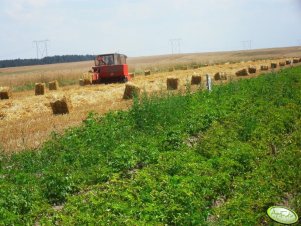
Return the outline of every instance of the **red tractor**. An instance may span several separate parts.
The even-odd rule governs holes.
[[[118,82],[126,82],[131,79],[128,73],[128,65],[126,64],[126,60],[127,56],[122,54],[115,53],[113,54],[109,54],[97,55],[95,59],[95,65],[93,68],[92,66],[93,70],[92,83],[95,84],[101,83]]]

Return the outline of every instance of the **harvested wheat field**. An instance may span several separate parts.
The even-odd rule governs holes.
[[[77,81],[77,85],[71,85],[62,87],[58,90],[47,92],[43,95],[35,96],[34,90],[31,90],[13,93],[13,98],[0,101],[0,142],[3,150],[7,152],[24,150],[30,148],[37,148],[48,139],[52,131],[61,132],[66,128],[79,125],[87,116],[88,113],[92,111],[102,114],[112,110],[126,109],[132,104],[132,100],[123,100],[125,85],[121,83],[79,86]],[[185,90],[185,86],[190,83],[191,77],[195,74],[202,75],[202,81],[201,87],[205,86],[205,74],[209,74],[213,77],[218,71],[227,74],[228,80],[214,81],[215,85],[239,79],[252,78],[264,72],[257,70],[255,74],[241,77],[237,77],[235,74],[238,70],[252,66],[258,68],[262,65],[269,65],[273,62],[279,62],[290,57],[286,55],[280,58],[257,60],[234,63],[226,63],[215,65],[211,65],[203,67],[185,70],[178,70],[163,72],[153,72],[148,76],[140,75],[133,78],[131,82],[141,88],[142,92],[152,93],[157,92],[168,92],[166,86],[166,79],[169,77],[178,78],[180,86],[179,91]],[[68,96],[72,105],[72,110],[67,114],[62,114],[54,115],[50,103],[55,92],[55,95]],[[84,68],[88,68],[88,62],[83,62]],[[55,80],[56,76],[51,77],[49,72],[49,80]],[[62,65],[67,71],[66,64]],[[77,67],[78,71],[84,70]],[[0,76],[1,83],[5,83],[3,81]],[[13,69],[6,69],[11,71],[12,74]],[[180,92],[175,90],[169,92]],[[192,86],[192,90],[197,89]],[[55,67],[51,64],[50,68]],[[78,81],[78,77],[74,78]],[[291,67],[289,65],[284,67]],[[9,83],[4,85],[10,85]]]

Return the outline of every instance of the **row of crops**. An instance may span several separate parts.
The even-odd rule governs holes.
[[[30,150],[9,156],[2,153],[0,157],[0,225],[32,225],[36,223],[54,225],[81,225],[85,224],[122,225],[246,225],[271,224],[271,220],[266,216],[266,211],[269,206],[277,204],[285,205],[301,213],[301,176],[298,172],[301,165],[301,66],[265,75],[252,79],[235,82],[213,88],[212,92],[201,91],[196,93],[176,94],[160,94],[150,97],[144,96],[141,100],[135,99],[133,107],[127,111],[112,112],[104,116],[91,113],[80,127],[70,129],[62,135],[52,133],[52,138],[38,150]]]

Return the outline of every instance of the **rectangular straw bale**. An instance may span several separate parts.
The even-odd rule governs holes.
[[[280,61],[279,63],[279,67],[280,66],[282,67],[286,65],[286,62],[284,61]]]
[[[249,75],[248,71],[245,67],[244,69],[242,69],[236,72],[235,74],[238,76],[245,76]]]
[[[277,68],[277,63],[273,63],[275,62],[271,63],[271,68]]]
[[[191,85],[197,85],[201,84],[201,80],[202,80],[200,75],[193,75],[191,79]]]
[[[84,79],[79,79],[79,85],[82,86],[91,85],[92,83],[92,79],[86,78],[82,78]]]
[[[144,73],[145,76],[150,75],[151,75],[151,71],[149,70],[145,70]]]
[[[84,85],[92,85],[92,79],[90,78],[84,78]]]
[[[224,72],[217,72],[214,76],[214,80],[227,80],[227,74]]]
[[[131,99],[135,96],[139,96],[140,94],[140,88],[136,85],[128,83],[125,85],[124,96],[123,94],[123,99]]]
[[[256,73],[257,68],[254,66],[249,66],[248,68],[248,72],[251,74]]]
[[[0,99],[9,99],[11,96],[11,91],[10,87],[0,87]]]
[[[261,65],[261,71],[267,71],[269,69],[268,65]]]
[[[79,84],[80,86],[84,86],[84,80],[83,79],[79,79]]]
[[[292,60],[287,59],[286,61],[286,65],[290,65],[292,62]]]
[[[35,83],[35,95],[44,95],[45,93],[45,83]]]
[[[178,78],[170,77],[168,78],[167,79],[167,90],[177,90],[179,85],[179,80]]]
[[[59,86],[59,84],[57,80],[53,80],[55,81],[52,81],[48,83],[49,87],[49,90],[58,90]]]
[[[186,65],[184,66],[183,67],[182,65],[181,70],[188,70],[188,66]]]
[[[299,63],[299,58],[293,58],[293,63]]]
[[[173,72],[174,71],[174,67],[170,67],[168,70],[169,72]]]
[[[198,69],[200,67],[197,65],[193,65],[193,69]]]
[[[70,99],[65,96],[61,97],[57,97],[53,99],[50,103],[50,105],[52,109],[53,114],[57,115],[58,114],[66,114],[70,113],[71,108],[72,110],[72,105]]]

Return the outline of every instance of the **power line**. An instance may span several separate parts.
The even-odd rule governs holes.
[[[180,38],[173,38],[175,39],[171,39],[169,40],[171,47],[171,52],[172,54],[176,53],[180,54],[181,53],[181,49],[182,39]]]
[[[35,44],[36,50],[37,59],[45,57],[49,56],[48,55],[48,47],[47,45],[50,40],[46,39],[47,40],[34,40],[33,43]]]
[[[169,40],[171,48],[171,53],[174,54],[173,50],[174,51],[173,45],[173,41],[171,39]]]
[[[251,40],[243,40],[245,41],[240,41],[242,42],[243,50],[251,50],[252,49],[252,45],[253,41]]]

